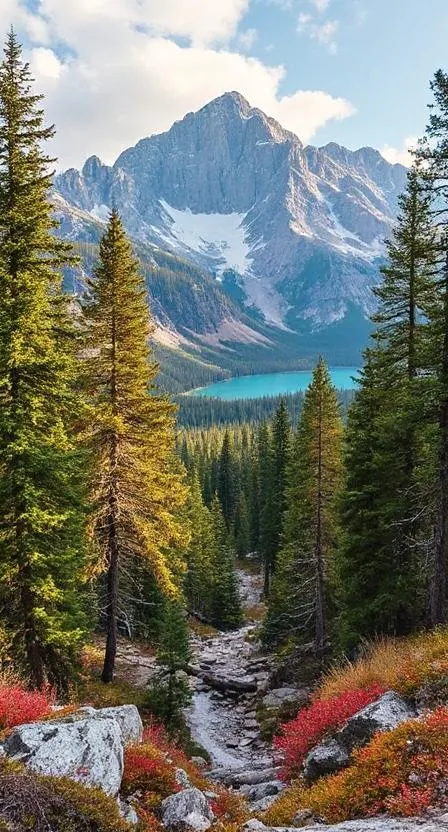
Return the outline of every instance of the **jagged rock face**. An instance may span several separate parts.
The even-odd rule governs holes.
[[[383,239],[390,233],[399,194],[405,185],[405,168],[388,164],[377,151],[367,148],[353,152],[333,144],[322,148],[304,147],[298,138],[257,109],[253,109],[239,93],[227,93],[194,114],[189,114],[165,133],[145,139],[121,154],[113,167],[104,166],[96,156],[87,161],[81,173],[71,170],[57,177],[56,188],[67,202],[102,222],[113,203],[119,208],[128,231],[140,239],[160,246],[192,261],[219,277],[228,269],[236,273],[246,295],[247,303],[260,309],[270,324],[294,327],[305,320],[317,328],[342,318],[352,304],[367,315],[375,306],[370,286],[377,280],[379,258],[384,254]]]

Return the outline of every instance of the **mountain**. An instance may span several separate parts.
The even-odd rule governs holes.
[[[57,176],[55,186],[64,235],[74,240],[91,240],[105,220],[112,205],[117,205],[128,231],[154,262],[164,251],[214,280],[206,285],[234,298],[221,319],[229,322],[221,340],[239,341],[238,328],[244,327],[244,337],[258,341],[261,325],[288,333],[298,333],[316,343],[327,340],[330,329],[350,340],[352,329],[366,333],[365,319],[375,306],[372,291],[384,253],[384,240],[389,234],[397,209],[397,199],[405,186],[406,168],[388,163],[377,151],[367,147],[353,152],[333,143],[321,148],[305,147],[299,138],[258,109],[252,108],[240,94],[232,91],[176,122],[168,132],[146,138],[122,153],[112,167],[104,165],[97,156],[89,158],[81,171],[71,169]]]

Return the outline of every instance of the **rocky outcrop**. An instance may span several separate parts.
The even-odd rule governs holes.
[[[162,802],[161,813],[162,824],[165,828],[174,832],[205,832],[211,825],[214,819],[214,816],[207,799],[201,791],[195,788],[189,788],[170,796]]]
[[[139,714],[134,705],[96,710],[89,707],[67,717],[46,722],[26,724],[16,727],[6,740],[3,747],[5,754],[12,759],[22,762],[33,771],[50,776],[66,776],[87,786],[97,786],[110,795],[118,795],[123,774],[123,751],[125,746],[141,740],[143,728]]]
[[[347,821],[342,823],[326,825],[320,824],[312,824],[302,827],[308,832],[445,832],[448,828],[448,815],[431,818],[402,819],[392,818],[376,818]],[[243,829],[249,832],[297,832],[297,827],[267,827],[258,820],[250,820]]]
[[[348,765],[353,750],[367,744],[377,732],[392,730],[405,721],[415,717],[415,712],[397,693],[390,691],[360,711],[348,720],[341,730],[336,733],[334,737],[318,745],[309,753],[304,762],[304,775],[311,781],[339,770]]]

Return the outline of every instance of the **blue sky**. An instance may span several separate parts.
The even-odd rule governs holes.
[[[430,99],[429,81],[437,67],[448,67],[448,0],[333,0],[319,12],[311,0],[271,3],[261,0],[252,4],[243,23],[258,33],[251,52],[261,57],[268,51],[269,60],[284,63],[288,72],[281,88],[282,92],[289,93],[296,88],[322,89],[335,96],[342,96],[350,101],[357,110],[356,115],[338,123],[331,123],[318,132],[316,138],[320,144],[333,140],[351,147],[364,145],[401,147],[405,138],[421,134],[427,119],[427,104]],[[319,42],[311,25],[303,25],[301,32],[297,32],[299,15],[311,15],[314,24],[322,27],[334,22],[334,35],[329,42]]]
[[[0,32],[13,23],[23,40],[39,89],[45,93],[48,116],[58,127],[55,150],[63,167],[78,166],[93,152],[112,163],[121,150],[149,134],[168,129],[172,122],[229,89],[236,89],[307,142],[320,145],[333,140],[352,148],[368,144],[379,148],[391,161],[406,160],[405,147],[422,134],[426,123],[430,79],[440,65],[448,70],[448,0],[238,0],[0,0]]]

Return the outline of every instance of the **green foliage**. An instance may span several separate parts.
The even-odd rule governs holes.
[[[219,499],[215,497],[212,504],[211,511],[212,523],[215,539],[213,554],[212,567],[213,582],[211,604],[212,623],[217,627],[224,630],[236,629],[242,622],[242,615],[238,589],[238,583],[235,568],[235,554],[229,543],[229,540]]]
[[[313,381],[306,394],[302,416],[294,441],[293,449],[287,471],[286,508],[283,518],[283,530],[282,547],[272,589],[265,626],[265,639],[270,642],[311,639],[317,652],[321,653],[326,647],[330,606],[330,590],[334,560],[339,538],[338,500],[342,483],[342,425],[337,398],[326,366],[321,358],[314,372]]]
[[[54,237],[56,225],[47,193],[51,185],[50,160],[41,149],[42,143],[52,137],[53,129],[45,128],[40,96],[34,95],[28,66],[22,63],[20,47],[12,31],[8,38],[0,71],[0,559],[0,607],[3,621],[11,636],[11,655],[33,685],[41,688],[46,679],[62,689],[71,673],[76,652],[84,636],[85,620],[80,589],[84,559],[84,503],[83,472],[86,464],[73,440],[73,422],[79,415],[80,395],[75,395],[77,339],[71,325],[60,270],[71,261],[71,248]]]
[[[188,682],[185,678],[185,668],[191,658],[188,629],[184,610],[177,600],[167,600],[162,622],[160,642],[157,660],[159,671],[152,683],[147,699],[147,703],[155,717],[161,720],[170,732],[176,731],[183,726],[182,709],[188,705],[191,699],[191,693]]]
[[[433,517],[430,504],[426,505],[427,479],[433,460],[433,384],[427,372],[428,354],[428,316],[434,292],[433,282],[435,233],[431,223],[428,198],[418,168],[409,173],[407,190],[400,200],[400,218],[388,247],[389,263],[383,270],[383,281],[376,290],[380,305],[375,318],[374,346],[366,352],[366,362],[358,393],[349,415],[347,435],[347,484],[343,501],[344,542],[338,561],[338,591],[341,610],[340,641],[344,648],[351,648],[362,638],[371,637],[376,633],[405,633],[422,622],[425,611],[427,578],[423,559],[424,543],[431,535]]]
[[[114,210],[100,247],[100,260],[91,283],[86,315],[88,321],[86,375],[92,404],[86,429],[86,441],[91,451],[93,475],[91,493],[93,508],[91,521],[92,535],[97,552],[98,570],[107,569],[106,604],[107,643],[103,680],[109,682],[113,678],[120,602],[120,572],[144,567],[151,572],[165,594],[175,595],[182,564],[180,548],[186,541],[185,528],[176,514],[186,497],[181,469],[173,453],[174,435],[174,407],[166,397],[156,394],[153,383],[159,369],[151,357],[147,342],[150,328],[144,283],[118,215]]]

